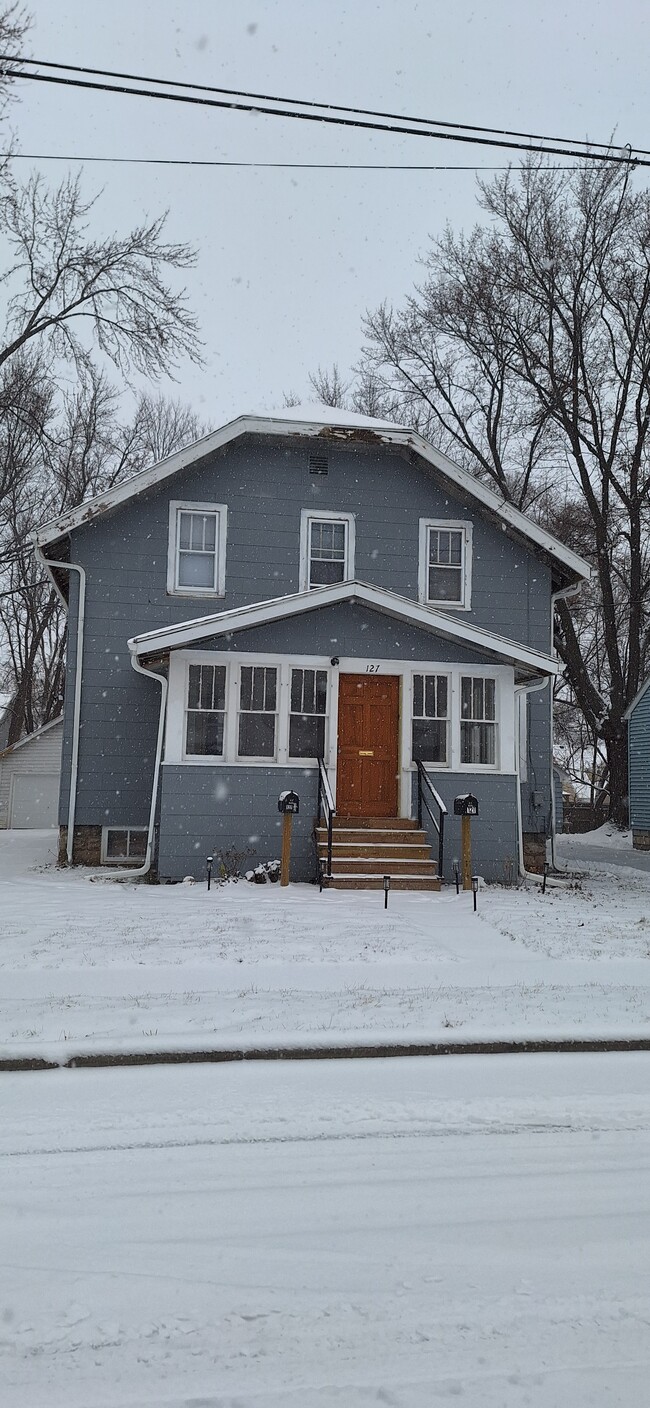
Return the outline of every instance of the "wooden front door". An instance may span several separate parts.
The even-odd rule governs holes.
[[[338,815],[366,817],[396,817],[398,810],[399,677],[395,676],[352,675],[342,674],[339,679],[339,694],[336,807]]]

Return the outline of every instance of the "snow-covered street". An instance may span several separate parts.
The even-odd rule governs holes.
[[[234,884],[206,889],[205,884],[167,886],[89,881],[87,872],[55,869],[53,833],[0,832],[0,1043],[4,1055],[68,1060],[79,1051],[158,1050],[382,1040],[461,1040],[519,1037],[637,1037],[650,1035],[650,877],[623,848],[608,848],[619,863],[603,867],[581,858],[588,848],[581,838],[563,838],[566,859],[578,878],[561,890],[487,888],[480,891],[478,913],[473,915],[471,894],[456,895],[452,885],[439,894],[394,893],[385,912],[382,894],[319,892],[316,887]]]
[[[14,1408],[299,1408],[423,1408],[457,1398],[469,1408],[643,1408],[650,1364],[650,1055],[479,1057],[42,1073],[2,1077],[2,1342],[0,1397]]]

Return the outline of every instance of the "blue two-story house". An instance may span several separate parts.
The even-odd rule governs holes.
[[[553,650],[553,601],[589,574],[581,559],[411,430],[313,406],[268,416],[246,415],[48,524],[35,533],[36,550],[70,611],[60,815],[62,858],[71,862],[128,866],[172,880],[205,874],[206,855],[240,857],[244,869],[278,858],[280,846],[279,794],[291,788],[301,800],[294,826],[292,879],[317,878],[314,822],[335,812],[334,860],[321,867],[347,885],[379,884],[384,871],[405,885],[431,887],[434,822],[446,806],[445,870],[460,847],[453,798],[472,792],[480,804],[473,828],[474,868],[491,880],[511,881],[526,868],[540,869],[552,825],[552,680],[561,668]]]

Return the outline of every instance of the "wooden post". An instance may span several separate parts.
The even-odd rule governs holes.
[[[461,859],[463,890],[470,890],[472,886],[471,838],[471,818],[468,814],[461,817]]]
[[[283,813],[282,836],[281,869],[281,875],[280,880],[281,886],[287,886],[289,883],[289,874],[291,843],[293,814],[290,812]]]

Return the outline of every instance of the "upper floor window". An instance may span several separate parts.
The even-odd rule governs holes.
[[[420,600],[427,604],[439,605],[446,608],[469,609],[471,602],[471,563],[472,525],[468,523],[422,520],[420,522],[420,556],[419,589]]]
[[[220,505],[172,501],[170,507],[167,590],[171,593],[192,596],[216,596],[225,594],[225,582],[226,506]]]
[[[461,763],[485,766],[496,766],[496,679],[488,677],[473,677],[461,676],[460,705]]]
[[[301,520],[301,558],[300,589],[304,591],[326,585],[332,585],[349,580],[354,577],[354,517],[350,514],[316,513],[304,509]]]

